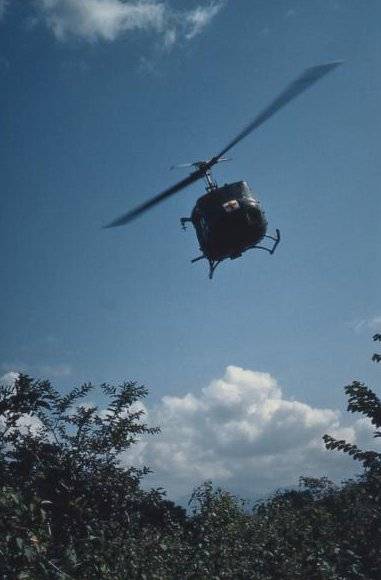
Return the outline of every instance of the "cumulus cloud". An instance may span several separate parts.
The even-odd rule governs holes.
[[[19,377],[19,373],[14,371],[9,371],[1,376],[0,379],[0,385],[4,386],[9,387],[13,386],[15,382],[18,378]]]
[[[353,475],[360,468],[352,459],[340,454],[325,450],[321,435],[328,433],[336,437],[363,444],[370,441],[371,426],[368,421],[360,420],[348,426],[344,426],[340,412],[330,409],[316,408],[301,402],[285,399],[277,382],[270,374],[229,366],[222,378],[215,380],[196,394],[189,393],[182,397],[164,396],[157,407],[148,412],[149,424],[159,424],[163,430],[157,437],[141,441],[126,454],[126,461],[137,464],[150,466],[154,472],[149,481],[149,485],[158,485],[167,489],[171,497],[178,498],[189,494],[194,486],[207,479],[247,497],[270,492],[277,488],[297,484],[299,476],[327,476],[337,481]]]
[[[63,40],[69,37],[76,37],[90,41],[100,40],[112,41],[123,34],[133,31],[143,31],[161,36],[163,45],[167,48],[173,45],[181,32],[189,40],[201,32],[219,12],[223,5],[223,0],[216,1],[189,11],[176,11],[166,2],[158,0],[34,0],[38,15],[59,40]]]

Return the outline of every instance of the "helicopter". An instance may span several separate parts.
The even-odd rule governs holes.
[[[212,167],[218,163],[230,160],[224,155],[242,140],[258,128],[283,107],[323,77],[342,63],[342,61],[336,61],[308,68],[292,82],[233,139],[216,155],[206,161],[199,161],[172,167],[195,167],[189,176],[111,222],[106,228],[118,227],[126,224],[161,202],[199,180],[204,179],[206,192],[198,199],[189,217],[179,219],[184,230],[187,223],[191,223],[195,229],[201,252],[201,255],[190,261],[193,263],[206,258],[209,264],[209,278],[212,279],[216,267],[224,260],[237,258],[250,249],[261,249],[272,255],[280,242],[280,232],[277,228],[274,235],[267,235],[268,222],[260,203],[254,196],[248,184],[244,181],[229,183],[219,187],[212,174]]]

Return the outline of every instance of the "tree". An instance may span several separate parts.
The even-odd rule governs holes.
[[[323,438],[327,449],[332,450],[338,450],[348,454],[363,464],[364,472],[358,481],[343,488],[342,495],[351,492],[351,503],[350,512],[353,516],[348,520],[346,532],[348,536],[353,538],[353,543],[357,545],[357,551],[361,560],[366,563],[365,568],[372,574],[370,578],[376,577],[381,565],[381,453],[377,451],[363,450],[356,445],[342,440],[338,440],[325,434]],[[374,435],[375,439],[381,437],[381,401],[373,391],[363,383],[356,381],[345,387],[345,391],[348,396],[348,403],[347,410],[352,413],[360,413],[368,418],[375,428]],[[379,362],[381,358],[379,354],[374,354],[372,358],[375,362]],[[375,334],[373,340],[381,341],[381,334]]]
[[[381,354],[375,353],[374,353],[372,357],[372,360],[376,362],[380,362],[381,360]],[[373,338],[374,341],[381,341],[381,334],[379,333],[378,333],[374,335]]]
[[[363,383],[354,380],[351,384],[346,386],[345,391],[348,397],[348,403],[347,410],[352,413],[358,412],[369,418],[371,422],[375,427],[374,438],[381,437],[381,401],[373,391]],[[323,439],[328,450],[336,449],[347,453],[355,459],[362,462],[366,470],[370,470],[376,472],[381,471],[381,453],[373,451],[364,451],[360,449],[354,444],[348,443],[344,440],[338,440],[328,435],[324,435]],[[381,359],[381,355],[375,353],[372,357],[372,361],[379,362]],[[374,341],[381,341],[381,334],[376,334],[372,337]]]
[[[0,577],[5,579],[111,580],[127,578],[134,580],[197,580],[210,579],[296,580],[377,580],[381,566],[381,454],[377,451],[362,450],[354,444],[325,435],[326,448],[346,452],[365,467],[361,476],[337,486],[325,478],[300,478],[300,489],[282,490],[256,503],[252,509],[233,495],[207,482],[195,490],[191,498],[189,514],[168,500],[163,490],[144,490],[140,483],[148,469],[126,465],[125,452],[141,437],[156,435],[159,429],[145,425],[141,400],[148,391],[130,381],[117,386],[101,385],[101,390],[108,403],[102,411],[88,401],[95,389],[90,383],[75,388],[63,396],[47,381],[34,380],[21,374],[15,384],[0,388]],[[381,435],[381,401],[372,389],[356,381],[344,388],[348,397],[348,412],[365,415],[375,427],[375,438]]]
[[[103,411],[87,401],[94,389],[90,382],[74,389],[62,396],[48,381],[35,380],[21,373],[14,385],[0,386],[0,484],[2,491],[0,506],[0,530],[4,532],[0,541],[0,548],[3,559],[0,568],[2,578],[27,577],[21,575],[32,570],[36,577],[77,577],[84,578],[124,576],[136,567],[139,559],[137,537],[144,529],[149,535],[158,523],[171,525],[183,516],[182,510],[163,498],[163,492],[153,490],[146,492],[141,489],[140,480],[149,470],[144,468],[127,467],[120,462],[123,454],[139,437],[156,434],[158,427],[149,427],[142,422],[144,412],[138,403],[147,393],[147,389],[131,381],[115,386],[103,384],[101,390],[108,402]]]

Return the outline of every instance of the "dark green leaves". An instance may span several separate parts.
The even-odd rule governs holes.
[[[272,497],[256,503],[253,509],[233,495],[207,482],[195,490],[191,497],[189,514],[166,498],[163,489],[145,491],[141,486],[141,479],[148,469],[129,466],[122,462],[123,454],[141,436],[157,433],[158,428],[145,426],[143,408],[137,404],[148,392],[134,382],[100,386],[108,404],[102,410],[87,401],[95,387],[88,383],[63,396],[47,381],[36,381],[22,374],[16,386],[0,388],[0,577],[5,580],[23,579],[86,580],[145,579],[150,580],[247,579],[376,580],[381,568],[381,488],[380,455],[377,451],[364,451],[354,444],[325,435],[326,448],[341,451],[360,461],[366,469],[361,477],[338,486],[324,478],[301,477],[299,489],[276,492]],[[376,428],[380,428],[380,401],[374,392],[362,383],[355,382],[346,387],[348,410],[368,417]],[[27,415],[34,427],[26,430],[18,420]]]

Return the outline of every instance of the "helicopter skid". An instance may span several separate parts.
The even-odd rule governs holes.
[[[276,229],[276,234],[275,238],[274,236],[265,235],[264,238],[270,239],[274,242],[272,248],[268,248],[264,246],[254,245],[249,248],[250,249],[260,249],[264,250],[268,252],[272,255],[275,251],[279,243],[281,238],[279,229]]]
[[[235,259],[241,256],[241,254],[235,254],[237,255],[227,256],[222,258],[218,260],[214,260],[204,255],[199,256],[191,260],[191,263],[194,263],[203,259],[207,259],[209,263],[209,279],[212,279],[215,270],[220,263],[226,259]],[[275,251],[279,243],[281,238],[279,229],[276,229],[276,236],[265,235],[264,237],[273,241],[273,244],[271,248],[264,246],[254,245],[247,248],[243,251],[250,249],[259,249],[264,250],[268,252],[272,255]]]
[[[213,275],[214,272],[217,267],[225,258],[223,258],[219,260],[213,260],[204,255],[202,255],[191,260],[191,263],[194,263],[203,259],[207,259],[209,263],[209,279],[212,279]]]

